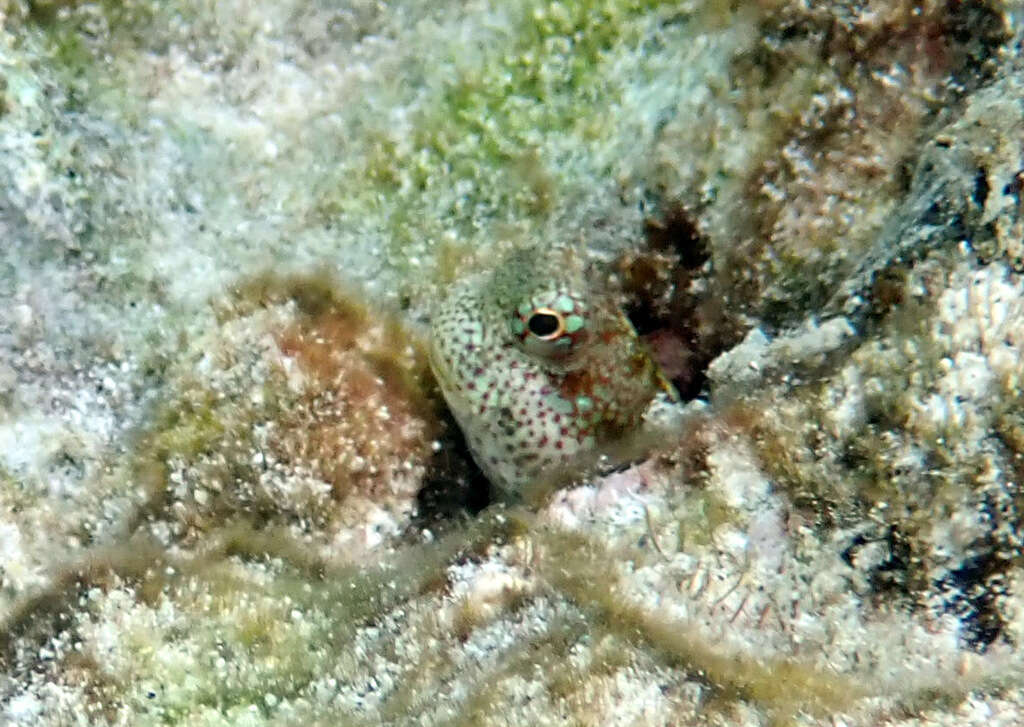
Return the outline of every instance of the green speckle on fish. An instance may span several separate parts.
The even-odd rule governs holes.
[[[600,452],[600,446],[636,426],[649,403],[666,384],[609,293],[589,283],[580,263],[569,252],[532,248],[515,251],[493,270],[467,277],[453,286],[432,316],[431,361],[437,380],[475,458],[493,484],[514,497],[541,474],[570,469],[585,455]]]
[[[572,313],[575,307],[575,302],[568,296],[562,295],[556,302],[555,307],[560,311],[564,313]]]

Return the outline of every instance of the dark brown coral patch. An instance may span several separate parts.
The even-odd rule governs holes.
[[[626,252],[616,263],[616,272],[624,295],[623,306],[627,315],[659,365],[685,401],[700,395],[706,381],[705,370],[710,361],[739,340],[739,324],[730,314],[716,286],[706,239],[701,234],[695,218],[680,204],[670,204],[662,215],[645,219],[644,230],[646,244],[640,249]]]
[[[318,476],[331,485],[334,498],[341,499],[353,490],[370,495],[393,491],[396,478],[406,478],[429,458],[430,444],[439,428],[435,403],[429,394],[430,379],[422,349],[393,316],[372,311],[338,296],[316,314],[302,316],[276,336],[282,352],[294,360],[308,380],[299,403],[276,442],[275,454],[284,461],[314,464]]]

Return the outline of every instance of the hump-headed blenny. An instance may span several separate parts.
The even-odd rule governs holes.
[[[550,473],[568,473],[638,424],[645,410],[659,391],[671,391],[608,290],[592,285],[578,259],[571,252],[533,248],[516,250],[491,270],[470,276],[454,284],[432,314],[431,362],[436,378],[475,459],[493,485],[507,496],[518,497],[531,482]]]

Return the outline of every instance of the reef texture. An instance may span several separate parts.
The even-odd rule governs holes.
[[[667,2],[639,0],[347,3],[307,0],[0,0],[0,724],[41,726],[488,725],[971,726],[1024,725],[1024,497],[1024,252],[1024,79],[1022,7],[998,0]],[[621,306],[683,398],[629,466],[543,493],[531,508],[491,505],[427,368],[429,310],[445,291],[492,271],[502,254],[535,246],[571,248]]]

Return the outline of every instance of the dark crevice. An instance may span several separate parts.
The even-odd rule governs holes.
[[[870,590],[872,601],[876,604],[897,599],[909,603],[913,600],[912,567],[914,560],[910,540],[897,526],[891,524],[882,533],[871,535],[864,533],[858,534],[840,554],[841,559],[855,569],[858,552],[867,545],[882,543],[885,549],[884,555],[865,572]]]
[[[990,187],[986,171],[980,167],[975,173],[974,186],[972,197],[974,201],[980,208],[984,208],[990,192]]]
[[[1004,634],[1005,623],[998,606],[999,597],[1005,594],[1007,585],[1005,573],[1009,563],[993,548],[988,548],[984,551],[967,558],[956,568],[950,571],[936,583],[936,589],[945,595],[945,612],[955,614],[961,623],[961,639],[969,649],[982,653]]]
[[[442,409],[442,434],[437,438],[438,446],[428,465],[422,486],[417,496],[417,512],[412,524],[415,530],[442,528],[446,523],[461,521],[464,517],[476,515],[491,504],[490,484],[474,460],[459,426],[447,409]]]
[[[720,353],[736,343],[740,337],[739,327],[724,305],[724,297],[718,294],[710,260],[710,251],[692,213],[680,204],[667,204],[661,215],[648,218],[644,225],[645,244],[641,249],[628,252],[619,259],[616,269],[623,293],[623,310],[683,400],[695,399],[706,387],[706,370],[709,363]]]

